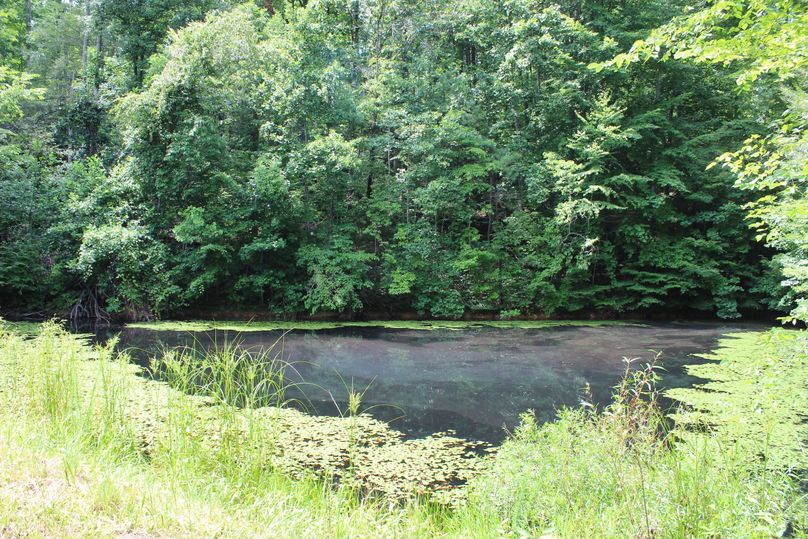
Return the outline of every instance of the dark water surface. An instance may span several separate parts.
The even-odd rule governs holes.
[[[663,387],[678,387],[696,382],[684,373],[683,366],[700,360],[691,355],[710,351],[722,335],[736,331],[762,329],[758,325],[707,323],[667,323],[661,324],[592,327],[565,326],[537,329],[508,329],[477,327],[460,330],[409,330],[357,327],[310,331],[291,331],[283,337],[282,357],[294,366],[286,372],[302,385],[287,392],[287,398],[301,398],[310,414],[335,415],[346,408],[348,388],[364,392],[362,408],[412,437],[450,430],[463,437],[497,443],[518,423],[520,413],[533,409],[540,421],[551,421],[560,405],[577,405],[588,383],[595,401],[604,405],[609,399],[611,390],[624,372],[623,356],[647,362],[658,352],[662,352]],[[195,333],[123,328],[98,332],[97,337],[100,341],[120,331],[122,347],[139,350],[133,354],[138,361],[147,362],[147,355],[162,346],[209,345],[215,340],[237,340],[244,347],[269,348],[281,337],[281,331]]]

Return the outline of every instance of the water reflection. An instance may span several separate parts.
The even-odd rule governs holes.
[[[498,443],[518,422],[519,414],[531,408],[542,422],[552,420],[558,407],[579,404],[585,384],[589,383],[595,403],[605,404],[623,371],[623,356],[648,361],[660,350],[666,370],[663,380],[665,387],[677,387],[694,382],[682,372],[684,363],[696,361],[692,354],[710,350],[722,334],[757,326],[698,323],[671,323],[637,326],[579,327],[572,326],[538,329],[473,328],[464,330],[401,330],[377,328],[344,328],[314,331],[293,331],[286,334],[276,350],[295,367],[290,376],[303,384],[286,395],[301,400],[312,414],[335,415],[346,408],[348,387],[364,392],[363,405],[371,414],[414,437],[451,429],[463,437]],[[268,349],[277,342],[282,332],[246,332],[238,335],[121,329],[121,346],[139,350],[133,355],[142,362],[160,346],[210,345],[214,340],[239,338],[242,346]],[[103,330],[96,336],[102,341],[117,330]]]

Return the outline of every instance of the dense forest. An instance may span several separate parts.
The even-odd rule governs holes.
[[[232,6],[225,0],[2,0],[0,10],[0,308],[18,315],[58,311],[81,317],[153,318],[195,309],[243,309],[285,316],[301,313],[412,313],[450,319],[478,312],[503,317],[696,311],[723,317],[770,310],[806,315],[808,304],[799,300],[808,288],[804,68],[808,27],[802,2],[719,2],[687,19],[703,2],[650,0],[269,0]]]

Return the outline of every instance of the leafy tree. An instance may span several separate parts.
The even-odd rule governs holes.
[[[770,109],[763,112],[769,116],[771,134],[765,137],[755,134],[748,138],[741,149],[723,154],[715,163],[722,162],[738,175],[737,186],[743,189],[763,192],[763,196],[750,205],[753,226],[762,232],[758,237],[771,246],[785,251],[777,259],[785,278],[782,283],[790,289],[789,295],[794,305],[788,320],[806,319],[806,272],[804,266],[805,247],[800,238],[804,235],[808,198],[802,179],[805,175],[803,152],[806,123],[804,90],[802,83],[808,57],[808,13],[802,1],[759,0],[753,1],[724,0],[712,2],[702,9],[674,20],[653,30],[646,39],[636,42],[629,51],[595,67],[613,66],[620,67],[633,62],[655,58],[664,60],[677,59],[731,66],[737,74],[737,83],[747,91],[764,77],[786,86],[785,94],[789,104],[781,118]],[[761,93],[761,83],[755,90]]]
[[[808,98],[804,91],[798,90],[790,93],[791,107],[787,115],[775,124],[776,131],[764,137],[752,135],[739,150],[722,155],[716,162],[722,162],[738,176],[737,185],[742,189],[762,193],[761,197],[747,205],[754,227],[758,232],[758,238],[781,252],[774,259],[782,274],[787,293],[780,303],[780,308],[790,306],[790,312],[785,321],[808,320],[808,187],[806,183],[808,144]]]
[[[305,245],[298,252],[298,259],[301,265],[306,268],[309,278],[304,299],[304,306],[312,313],[323,310],[329,311],[359,311],[362,307],[360,292],[373,284],[367,277],[369,269],[368,263],[374,259],[374,254],[355,250],[349,237],[335,234],[325,246]]]
[[[748,85],[769,72],[783,81],[798,76],[808,63],[808,14],[801,0],[712,0],[704,8],[679,17],[653,30],[645,39],[636,41],[629,51],[618,55],[606,64],[620,67],[631,62],[653,59],[685,59],[701,62],[734,65],[738,71],[737,82],[741,85]]]
[[[697,19],[691,2],[598,2],[571,0],[550,5],[533,0],[421,2],[382,0],[272,1],[230,7],[223,3],[164,0],[60,2],[47,0],[33,6],[30,26],[17,10],[7,41],[9,77],[0,86],[0,109],[7,129],[25,134],[4,150],[3,192],[8,194],[9,216],[0,229],[5,257],[6,304],[43,303],[76,311],[144,318],[194,308],[263,308],[281,315],[335,310],[347,313],[415,311],[426,316],[457,318],[476,311],[500,316],[700,310],[728,317],[778,304],[777,270],[800,280],[799,225],[768,242],[795,255],[771,260],[772,251],[757,244],[743,221],[744,208],[756,195],[737,189],[729,170],[705,168],[716,156],[736,149],[737,141],[759,133],[747,148],[775,148],[760,119],[783,110],[771,78],[784,77],[791,58],[766,68],[756,53],[736,54],[727,66],[685,61],[685,46],[645,50],[637,38],[655,33],[706,44],[699,21],[721,22],[721,37],[758,35],[763,47],[778,45],[765,37],[764,26],[783,28],[800,13],[797,4],[770,3],[773,17],[757,23],[739,11]],[[757,214],[768,235],[786,215],[794,217],[786,191],[767,186],[781,209]],[[798,187],[797,175],[786,171],[801,153],[770,151],[778,182]],[[735,92],[742,67],[755,71],[743,84],[755,86],[757,99]],[[23,100],[33,83],[46,97],[38,106]],[[790,131],[786,119],[781,137],[797,140],[801,131]],[[694,22],[684,34],[670,25]],[[24,63],[37,79],[17,74]],[[753,162],[735,154],[731,163]]]
[[[150,57],[157,51],[170,29],[177,29],[193,21],[202,19],[207,12],[228,4],[221,4],[214,0],[198,0],[189,2],[185,0],[100,0],[99,8],[113,26],[113,31],[118,37],[120,49],[131,67],[132,83],[137,86],[143,82]]]

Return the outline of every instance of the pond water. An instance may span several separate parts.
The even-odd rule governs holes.
[[[302,384],[286,393],[288,398],[299,398],[306,410],[313,414],[336,415],[346,408],[348,388],[364,391],[362,409],[413,437],[451,430],[461,437],[498,444],[519,421],[519,414],[532,409],[540,421],[552,421],[559,406],[579,404],[588,383],[595,403],[605,404],[624,370],[624,356],[647,362],[658,352],[662,352],[663,387],[678,387],[696,382],[684,373],[683,365],[700,360],[692,355],[711,350],[723,334],[762,328],[754,325],[707,323],[667,323],[641,325],[563,326],[534,329],[506,329],[477,326],[466,329],[407,330],[370,327],[349,327],[312,331],[291,331],[282,338],[282,358],[293,365],[286,373]],[[242,346],[266,349],[275,345],[278,352],[280,331],[252,331],[226,335],[222,332],[196,333],[121,328],[99,331],[96,339],[103,340],[120,331],[120,346],[133,349],[136,360],[146,363],[148,354],[163,346],[205,345],[228,338],[238,340]]]

